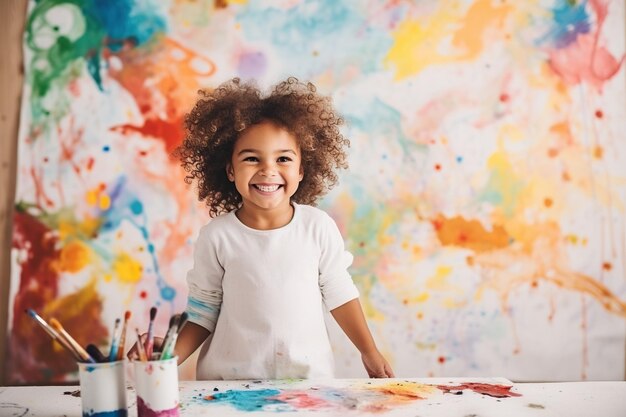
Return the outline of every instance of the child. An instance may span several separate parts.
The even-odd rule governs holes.
[[[317,96],[315,86],[290,78],[278,84],[265,98],[253,85],[234,79],[211,92],[204,92],[186,119],[187,137],[175,153],[188,173],[186,182],[197,181],[200,200],[206,200],[212,220],[201,229],[195,246],[194,265],[187,277],[189,292],[187,309],[189,320],[178,336],[175,351],[180,364],[202,344],[197,365],[197,378],[203,380],[313,378],[333,377],[333,357],[324,320],[324,305],[360,352],[369,377],[394,377],[393,371],[378,350],[367,326],[358,298],[358,292],[347,270],[352,261],[334,221],[325,212],[310,206],[338,181],[334,169],[347,167],[345,149],[350,143],[340,133],[338,127],[343,121],[335,115],[328,98]],[[136,358],[136,347],[128,355]],[[162,340],[156,339],[157,349]]]

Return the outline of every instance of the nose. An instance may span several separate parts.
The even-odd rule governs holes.
[[[277,170],[276,169],[276,165],[271,162],[265,162],[261,167],[260,171],[260,175],[267,177],[270,177],[276,175]]]

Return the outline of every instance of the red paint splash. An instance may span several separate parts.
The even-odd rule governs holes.
[[[485,395],[497,398],[514,397],[519,397],[521,394],[510,392],[512,386],[499,385],[482,383],[462,383],[462,384],[451,386],[441,385],[437,385],[437,388],[441,390],[445,393],[452,393],[452,391],[460,391],[468,389],[482,395]]]
[[[12,247],[27,255],[20,261],[21,270],[18,291],[14,298],[13,319],[9,340],[7,358],[7,375],[10,383],[23,383],[46,380],[45,375],[51,375],[50,382],[60,382],[57,376],[76,370],[75,360],[64,352],[54,352],[50,337],[38,328],[23,311],[29,308],[41,313],[47,301],[54,299],[58,293],[58,275],[52,265],[53,261],[59,258],[60,252],[57,248],[57,238],[53,236],[47,226],[25,213],[16,210],[14,217],[13,236]]]
[[[147,119],[142,126],[138,126],[127,124],[112,128],[113,131],[116,131],[126,135],[130,132],[136,132],[146,136],[157,138],[164,142],[168,153],[172,152],[182,141],[185,133],[183,127],[183,115],[175,118],[164,120],[156,118]]]
[[[13,314],[7,352],[7,366],[6,375],[8,384],[43,384],[69,382],[68,376],[77,372],[75,359],[45,333],[23,310],[30,309],[37,311],[45,319],[56,317],[71,335],[83,346],[89,343],[96,343],[108,337],[107,328],[99,321],[102,307],[100,298],[92,296],[96,293],[93,287],[87,287],[67,296],[59,297],[58,289],[60,277],[55,265],[61,260],[58,239],[49,227],[36,218],[18,208],[13,217],[13,235],[12,248],[19,252],[20,275],[17,291],[14,297]]]

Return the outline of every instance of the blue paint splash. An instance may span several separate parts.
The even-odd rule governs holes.
[[[587,4],[587,0],[578,3],[570,0],[558,0],[552,11],[553,16],[549,32],[541,39],[539,43],[549,42],[559,49],[564,48],[575,42],[578,35],[589,33],[591,24],[589,20],[590,16],[586,9]]]
[[[206,399],[208,401],[228,404],[241,411],[265,411],[269,408],[275,411],[294,411],[295,409],[282,401],[273,398],[280,394],[280,391],[275,389],[262,389],[260,390],[251,390],[247,391],[233,390],[229,390],[222,393],[216,393]],[[279,409],[275,409],[278,405]]]
[[[393,43],[393,39],[384,24],[380,27],[375,26],[359,2],[344,2],[333,0],[321,0],[314,2],[298,2],[288,9],[269,6],[270,2],[252,2],[238,11],[236,19],[243,29],[245,38],[257,42],[262,41],[270,43],[277,62],[280,62],[284,73],[303,78],[310,79],[331,69],[333,73],[339,74],[352,67],[357,68],[363,73],[371,73],[381,70],[384,57]],[[380,19],[392,19],[392,16],[384,15]],[[343,53],[346,51],[356,52],[351,54]]]
[[[120,176],[112,188],[110,193],[111,205],[108,209],[99,213],[102,218],[102,232],[111,232],[120,228],[122,222],[127,222],[133,225],[141,234],[143,238],[152,262],[152,267],[154,272],[157,277],[157,283],[161,298],[165,301],[172,303],[177,293],[175,289],[167,284],[161,273],[157,256],[154,248],[154,244],[150,241],[150,235],[147,226],[149,223],[143,202],[132,192],[127,185],[128,179],[124,176]],[[104,260],[111,257],[104,251],[95,249]]]

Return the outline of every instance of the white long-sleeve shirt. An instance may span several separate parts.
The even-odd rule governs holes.
[[[233,212],[216,217],[201,229],[195,247],[193,268],[188,273],[189,296],[187,309],[189,320],[209,330],[213,334],[201,348],[197,366],[197,378],[203,380],[230,379],[269,379],[334,377],[334,363],[324,319],[324,305],[329,311],[359,296],[347,269],[352,262],[352,255],[345,250],[343,239],[333,219],[321,210],[310,206],[293,204],[294,214],[291,222],[282,228],[270,230],[255,230],[241,223]]]

